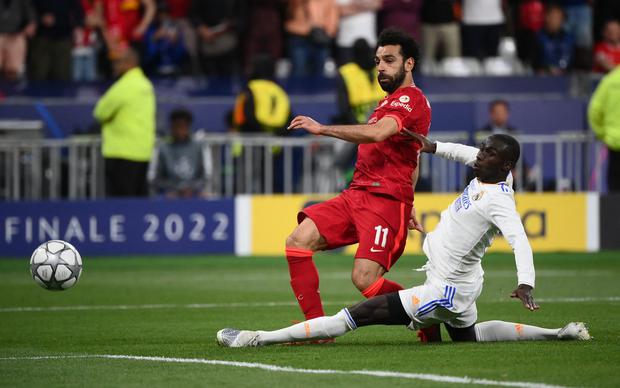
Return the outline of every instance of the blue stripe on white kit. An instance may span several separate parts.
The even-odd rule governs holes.
[[[442,307],[449,308],[453,307],[453,300],[456,292],[456,288],[451,286],[445,286],[444,297],[446,298],[433,300],[419,307],[417,313],[416,311],[416,316],[421,316],[426,314],[434,310],[438,307]]]

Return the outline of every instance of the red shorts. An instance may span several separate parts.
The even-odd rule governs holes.
[[[412,206],[390,197],[370,193],[363,190],[349,190],[344,191],[336,197],[324,202],[307,207],[298,213],[298,223],[308,217],[315,223],[322,237],[326,240],[328,245],[327,250],[353,244],[360,243],[354,258],[363,258],[377,262],[387,270],[398,260],[404,250],[407,238],[407,225],[411,212]]]

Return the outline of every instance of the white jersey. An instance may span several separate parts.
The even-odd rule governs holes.
[[[464,190],[448,208],[441,213],[441,219],[435,230],[428,234],[422,247],[428,259],[426,267],[428,280],[437,284],[451,284],[463,291],[469,290],[473,292],[481,290],[484,274],[480,261],[497,233],[501,232],[513,249],[517,268],[518,284],[535,285],[535,274],[532,251],[516,208],[512,186],[512,177],[509,173],[507,181],[494,184],[485,184],[474,178]],[[469,165],[475,162],[478,149],[473,147],[458,144],[437,142],[436,155]]]

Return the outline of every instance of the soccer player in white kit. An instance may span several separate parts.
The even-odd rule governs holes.
[[[433,153],[446,159],[458,161],[473,167],[475,177],[449,207],[442,212],[440,221],[435,230],[428,234],[422,247],[428,259],[425,267],[427,278],[423,285],[372,298],[330,316],[316,318],[276,331],[253,331],[224,328],[216,334],[220,345],[231,347],[248,347],[337,337],[363,326],[382,324],[405,325],[412,329],[426,328],[444,322],[452,341],[495,341],[570,339],[589,340],[590,336],[584,323],[572,322],[561,328],[551,329],[500,321],[477,322],[476,300],[482,291],[484,272],[481,265],[481,259],[497,233],[501,232],[513,249],[517,270],[518,285],[510,297],[520,299],[526,309],[533,311],[539,308],[531,294],[535,284],[535,274],[532,251],[515,204],[511,172],[519,158],[520,150],[518,142],[510,136],[502,134],[493,135],[486,139],[479,149],[459,144],[434,142],[421,135],[409,133],[423,145],[421,151]]]

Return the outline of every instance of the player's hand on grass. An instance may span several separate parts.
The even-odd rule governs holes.
[[[517,298],[521,300],[525,308],[530,309],[528,310],[532,311],[539,309],[539,305],[535,302],[532,293],[532,287],[524,284],[520,284],[517,289],[514,290],[511,294],[511,298]]]
[[[408,222],[408,229],[412,230],[416,230],[420,232],[420,233],[424,233],[424,229],[420,222],[417,220],[415,206],[413,206],[411,211],[410,218]]]
[[[289,130],[300,129],[304,129],[310,133],[317,135],[322,135],[322,125],[313,119],[309,117],[305,116],[296,116],[291,122],[287,129]]]
[[[408,130],[403,130],[404,133],[418,141],[422,146],[423,147],[419,150],[422,152],[431,153],[435,153],[436,151],[436,143],[432,141],[425,136],[419,134]]]

